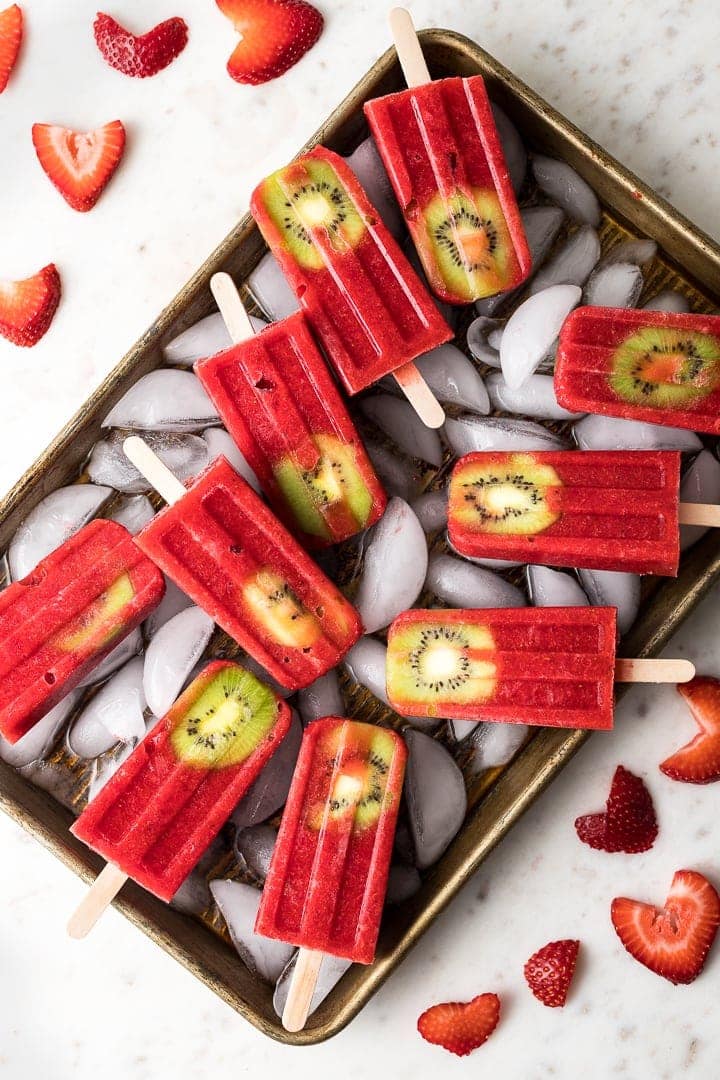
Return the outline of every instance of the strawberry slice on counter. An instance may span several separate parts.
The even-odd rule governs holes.
[[[720,780],[720,679],[704,676],[699,676],[685,684],[678,685],[677,689],[687,703],[700,730],[694,739],[659,764],[660,771],[672,779],[689,783],[706,784]]]
[[[118,119],[90,132],[77,132],[57,125],[43,124],[33,124],[32,139],[41,166],[52,182],[71,207],[82,212],[88,211],[94,206],[116,169],[123,155],[126,139],[124,125]]]
[[[27,347],[35,345],[46,332],[53,318],[61,296],[61,281],[55,265],[51,263],[31,277],[18,281],[0,280],[0,334],[15,344]]]
[[[536,952],[529,958],[524,967],[524,976],[531,991],[536,998],[548,1007],[563,1007],[566,1003],[568,991],[574,974],[580,945],[579,940],[564,939],[551,942]]]
[[[688,870],[680,870],[675,873],[669,894],[662,909],[633,899],[617,898],[612,901],[611,910],[612,923],[624,947],[635,959],[655,973],[675,984],[689,984],[700,974],[720,924],[720,897],[708,880],[699,872]]]
[[[495,993],[486,993],[477,996],[468,1003],[453,1002],[438,1004],[427,1009],[419,1018],[417,1023],[418,1031],[426,1041],[440,1046],[458,1056],[466,1056],[485,1042],[496,1028],[500,1014],[500,999]]]
[[[0,12],[0,94],[4,91],[7,85],[18,56],[23,34],[23,17],[21,8],[16,4]]]
[[[651,796],[643,780],[619,765],[613,777],[605,812],[581,816],[576,819],[575,828],[580,840],[593,848],[609,852],[637,853],[651,849],[658,833],[658,825]]]
[[[227,64],[228,73],[236,82],[257,85],[279,77],[295,64],[316,43],[323,29],[324,19],[318,10],[305,0],[215,0],[221,12],[230,19],[241,38]]]
[[[141,36],[133,35],[108,14],[98,13],[93,26],[97,46],[108,64],[128,76],[142,78],[153,76],[170,64],[185,48],[188,38],[188,26],[182,18],[174,17],[164,21]]]

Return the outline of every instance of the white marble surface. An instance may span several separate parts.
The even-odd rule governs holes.
[[[635,691],[623,702],[614,736],[596,736],[498,850],[359,1018],[338,1039],[317,1048],[293,1051],[264,1038],[112,911],[85,944],[70,943],[62,927],[81,890],[80,882],[6,818],[0,818],[0,1075],[11,1079],[117,1077],[275,1076],[290,1068],[296,1077],[430,1077],[438,1071],[534,1080],[545,1077],[717,1077],[718,950],[700,981],[677,990],[638,966],[622,952],[608,919],[609,901],[621,892],[660,901],[679,866],[698,867],[720,879],[716,839],[717,789],[675,785],[657,772],[656,763],[694,731],[678,698],[663,690]],[[91,41],[95,2],[28,1],[28,38],[20,67],[0,103],[0,276],[22,277],[54,259],[63,275],[64,300],[50,334],[30,352],[0,341],[2,441],[0,488],[8,488],[244,211],[252,183],[299,146],[387,45],[383,0],[324,0],[327,29],[317,48],[286,78],[259,90],[235,85],[223,71],[234,32],[210,1],[114,5],[117,18],[136,18],[139,30],[174,13],[186,16],[191,44],[174,64],[154,80],[131,81],[103,66]],[[720,235],[720,213],[714,190],[718,166],[717,103],[720,93],[716,0],[649,0],[636,6],[624,0],[487,0],[418,0],[410,5],[419,25],[448,25],[482,41],[486,48],[714,236]],[[92,214],[77,215],[53,192],[34,159],[29,128],[35,120],[88,128],[118,116],[128,125],[130,150],[112,186]],[[646,776],[658,808],[662,833],[653,851],[642,856],[606,856],[579,845],[571,824],[578,813],[601,808],[613,768],[619,762]],[[423,1043],[414,1031],[418,1013],[437,1000],[464,999],[488,989],[502,993],[502,1024],[487,1045],[462,1063]],[[522,963],[536,947],[559,935],[581,937],[585,954],[566,1010],[546,1010],[531,998],[522,981]],[[716,595],[693,616],[674,644],[705,672],[720,675]]]

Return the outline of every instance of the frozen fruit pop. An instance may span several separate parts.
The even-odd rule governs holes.
[[[431,288],[440,299],[451,304],[464,304],[518,287],[531,269],[531,255],[483,79],[480,75],[431,81],[408,11],[396,8],[390,16],[396,44],[409,89],[366,102],[364,110]]]
[[[260,904],[255,929],[257,933],[302,947],[301,953],[283,1021],[286,1025],[295,1005],[293,986],[303,978],[297,971],[326,953],[367,964],[373,961],[389,871],[406,758],[406,747],[401,737],[391,730],[337,717],[316,720],[306,729]]]
[[[558,727],[609,730],[613,725],[613,681],[689,681],[695,672],[691,663],[680,660],[616,660],[616,608],[547,608],[409,610],[397,618],[389,630],[386,679],[389,704],[401,715],[418,715],[477,721],[489,721]]]
[[[97,520],[90,522],[39,563],[32,572],[0,593],[0,733],[11,743],[15,743],[81,681],[118,643],[135,629],[159,603],[165,590],[162,575],[137,547],[127,529],[113,521]]]
[[[304,315],[299,312],[269,326],[255,337],[248,320],[249,334],[234,347],[196,363],[195,370],[230,433],[254,471],[280,519],[308,546],[319,546],[345,540],[377,521],[384,509],[387,499],[343,402],[312,337]]]
[[[324,147],[318,147],[265,179],[252,194],[251,209],[258,226],[296,294],[316,336],[349,393],[354,394],[391,372],[406,389],[408,364],[422,354],[451,339],[454,335],[344,160]],[[443,418],[441,409],[437,418],[425,421],[438,427]],[[411,379],[421,378],[413,364]]]
[[[583,307],[575,310],[567,319],[560,333],[555,372],[555,390],[558,401],[566,408],[706,432],[720,435],[720,316],[642,310]]]
[[[461,458],[454,468],[449,487],[448,530],[451,543],[459,553],[472,557],[514,559],[521,562],[675,576],[678,570],[679,550],[678,512],[680,453],[653,451],[562,451],[517,453],[473,453]]]
[[[84,936],[112,897],[104,896],[96,907],[97,897],[109,878],[116,893],[128,876],[165,901],[170,900],[288,732],[291,715],[290,707],[251,672],[230,661],[213,661],[196,677],[161,721],[137,747],[85,809],[70,831],[108,861],[104,881],[86,899],[69,927],[72,936]]]
[[[186,593],[283,686],[294,690],[308,685],[337,664],[363,631],[357,612],[298,544],[251,488],[221,456],[185,489],[137,436],[125,442],[125,452],[171,505],[160,511],[135,539],[142,550]]]

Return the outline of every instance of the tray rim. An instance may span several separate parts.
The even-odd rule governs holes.
[[[282,1044],[307,1045],[322,1042],[340,1032],[357,1014],[516,821],[589,738],[588,732],[574,731],[558,736],[545,728],[539,737],[550,747],[543,767],[516,796],[507,801],[508,769],[498,779],[468,817],[457,839],[472,850],[472,854],[456,867],[389,953],[380,956],[368,970],[361,990],[325,1020],[294,1035],[269,1022],[254,1006],[223,985],[215,973],[206,970],[199,958],[144,910],[142,890],[132,884],[116,903],[125,916],[257,1028]],[[0,523],[5,523],[19,508],[40,479],[52,474],[56,460],[67,450],[83,425],[89,406],[111,398],[120,379],[135,367],[137,356],[156,347],[187,304],[187,298],[206,285],[212,273],[222,268],[255,228],[247,213],[221,242],[41,454],[0,502]],[[643,201],[651,213],[688,235],[703,254],[720,266],[720,245],[633,174],[470,38],[453,30],[434,28],[419,31],[422,43],[463,53],[485,68],[537,112],[584,155],[589,154],[603,171],[609,170],[627,194]],[[675,598],[672,619],[658,618],[635,655],[655,654],[720,575],[720,553],[718,549],[701,579],[683,573],[664,590]],[[80,842],[66,843],[48,829],[18,798],[0,788],[0,807],[87,882],[92,880],[101,861],[85,853]],[[328,126],[336,121],[363,90],[388,75],[397,61],[393,47],[385,51],[297,154],[302,154],[324,139]],[[500,819],[478,839],[471,835],[496,802],[504,804]],[[36,788],[28,802],[41,803],[51,798]],[[526,752],[521,751],[512,764],[521,765]],[[324,1004],[319,1011],[322,1016],[327,1010]]]

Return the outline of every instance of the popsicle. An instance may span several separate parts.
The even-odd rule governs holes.
[[[483,78],[479,75],[432,81],[409,12],[399,7],[389,15],[395,43],[409,89],[365,102],[364,110],[430,286],[440,299],[450,304],[464,304],[518,287],[530,272],[532,260]]]
[[[164,592],[164,579],[152,562],[144,556],[124,527],[112,521],[93,520],[39,563],[28,576],[12,584],[0,594],[0,732],[11,744],[18,741],[95,667],[120,641],[133,631],[160,602]]]
[[[401,737],[391,730],[335,716],[315,721],[306,729],[256,920],[256,933],[301,947],[282,1023],[290,1030],[299,1030],[304,1024],[322,954],[330,954],[369,965],[374,959],[400,800],[407,751]]]
[[[136,536],[137,545],[183,590],[283,686],[293,690],[305,687],[337,664],[363,631],[359,616],[335,585],[329,580],[224,457],[219,458],[197,477],[188,491],[138,436],[125,440],[125,453],[169,504]]]
[[[418,610],[404,612],[390,625],[386,674],[389,703],[400,715],[433,716],[454,719],[602,730],[610,730],[613,725],[613,681],[685,682],[693,678],[694,666],[685,660],[623,659],[616,661],[616,609],[597,607]]]
[[[450,542],[458,552],[472,557],[513,559],[528,563],[677,576],[679,554],[678,509],[680,454],[674,451],[522,452],[472,453],[460,459],[453,470],[449,488],[448,527]]]
[[[580,307],[569,315],[560,333],[555,372],[555,391],[559,403],[566,408],[706,432],[720,435],[720,316],[613,308]]]
[[[251,201],[252,214],[299,300],[316,337],[349,394],[354,394],[391,372],[425,422],[434,428],[441,425],[445,416],[412,361],[454,335],[345,161],[328,149],[318,147],[267,178],[255,189]]]
[[[251,672],[230,661],[213,661],[197,676],[151,733],[144,739],[90,803],[71,828],[71,832],[109,862],[67,927],[72,937],[84,937],[128,876],[165,901],[170,900],[286,735],[292,718],[289,706]]]
[[[345,540],[374,523],[383,513],[387,500],[360,439],[301,312],[271,325],[255,337],[251,323],[228,275],[215,275],[211,283],[236,345],[216,355],[196,362],[195,370],[229,432],[244,455],[281,520],[306,546],[315,547]],[[234,318],[229,317],[229,304],[233,304]]]

